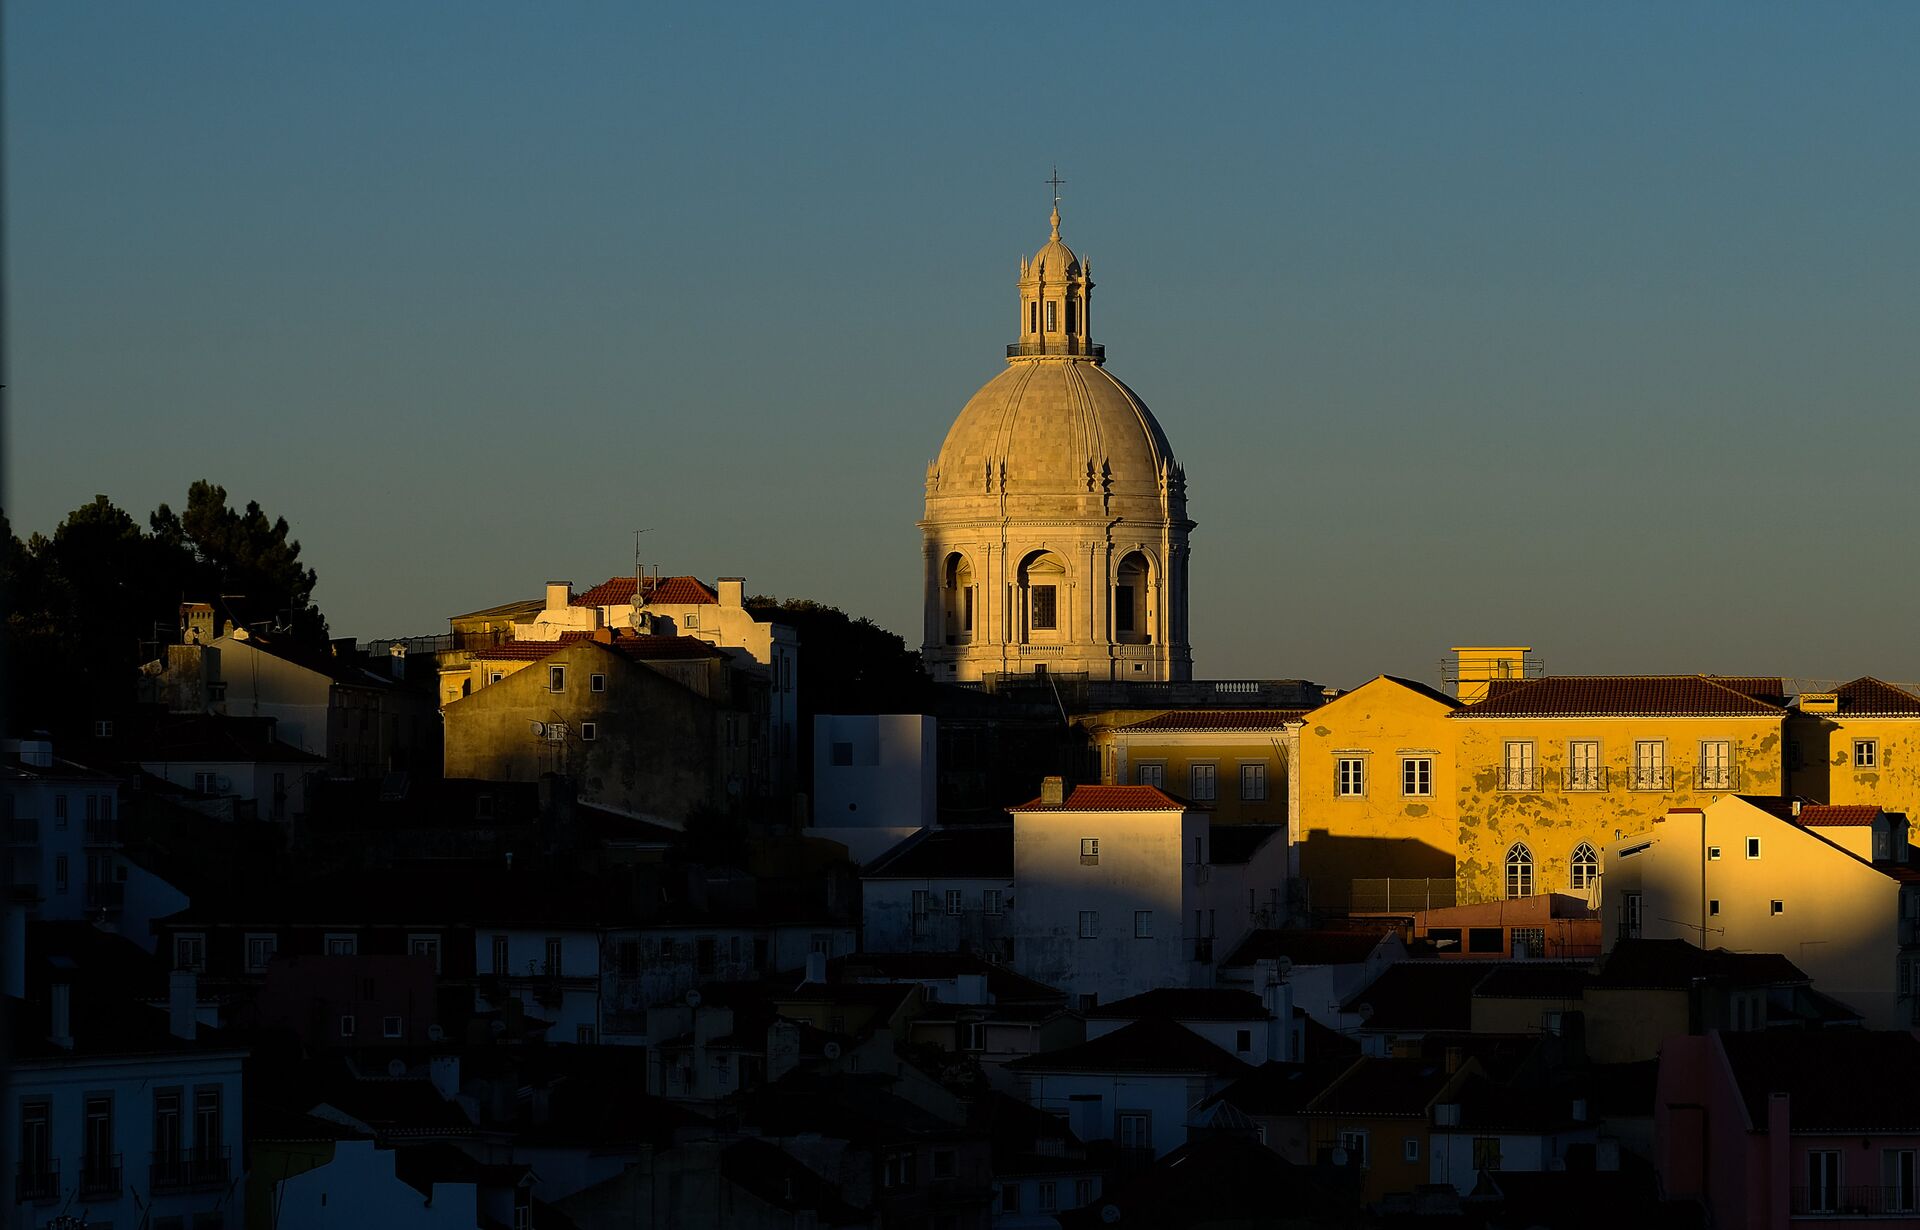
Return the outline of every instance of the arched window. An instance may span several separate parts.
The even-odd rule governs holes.
[[[1067,625],[1066,596],[1066,566],[1064,560],[1050,552],[1041,551],[1028,555],[1019,568],[1019,580],[1023,629],[1029,639],[1036,633],[1043,639],[1058,639],[1058,635]]]
[[[1599,860],[1595,849],[1588,843],[1582,842],[1574,848],[1570,860],[1571,888],[1576,891],[1585,891],[1594,883],[1599,873]]]
[[[976,590],[971,566],[963,554],[956,552],[947,556],[942,579],[942,603],[944,614],[944,634],[948,644],[963,644],[972,641],[974,631]]]
[[[1523,843],[1516,842],[1508,849],[1505,861],[1506,895],[1509,899],[1530,897],[1533,893],[1534,879],[1534,860],[1529,848]]]
[[[1151,640],[1148,617],[1149,562],[1141,552],[1131,552],[1122,559],[1116,572],[1113,596],[1113,631],[1116,642],[1130,644],[1148,644]]]

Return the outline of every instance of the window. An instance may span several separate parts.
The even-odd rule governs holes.
[[[1537,958],[1544,955],[1545,941],[1545,928],[1526,928],[1516,927],[1511,930],[1509,950],[1512,956],[1519,958]]]
[[[1535,757],[1535,744],[1531,741],[1507,741],[1504,745],[1501,789],[1511,791],[1532,791],[1537,789]]]
[[[1148,1151],[1152,1150],[1151,1112],[1122,1110],[1118,1112],[1116,1122],[1116,1140],[1122,1150],[1141,1150]]]
[[[911,901],[911,911],[914,918],[926,918],[930,913],[931,890],[913,890]]]
[[[63,794],[56,794],[53,801],[55,825],[56,830],[63,830],[67,828],[68,815],[67,796]]]
[[[430,958],[434,972],[438,974],[442,972],[441,955],[441,942],[438,935],[430,934],[416,934],[408,936],[408,952],[410,956]]]
[[[1248,1029],[1238,1029],[1236,1033],[1236,1050],[1241,1053],[1248,1053],[1252,1051],[1252,1031]]]
[[[1460,928],[1429,928],[1425,937],[1434,944],[1437,949],[1459,951],[1463,933]]]
[[[57,893],[65,893],[69,891],[70,870],[69,857],[65,854],[57,854],[54,860],[54,876]]]
[[[277,936],[265,933],[246,935],[246,955],[247,971],[251,973],[263,973],[277,952]]]
[[[548,690],[552,692],[561,692],[565,691],[566,673],[566,666],[549,666],[549,683]]]
[[[1080,861],[1082,865],[1097,865],[1099,861],[1099,839],[1095,837],[1081,838],[1080,845]]]
[[[1855,769],[1873,769],[1878,767],[1877,739],[1860,739],[1853,742],[1853,765]]]
[[[1195,801],[1214,801],[1216,793],[1216,766],[1212,764],[1195,764],[1190,767],[1190,797]]]
[[[1139,939],[1147,939],[1152,937],[1152,911],[1134,911],[1134,938]]]
[[[89,1189],[118,1186],[117,1177],[112,1175],[115,1158],[113,1119],[113,1101],[110,1094],[93,1094],[86,1097],[83,1104],[84,1126],[81,1186]]]
[[[560,977],[563,973],[563,943],[560,937],[547,937],[545,941],[545,958],[542,973],[552,977]]]
[[[1055,630],[1057,625],[1056,588],[1051,585],[1036,585],[1031,587],[1031,627],[1035,630]]]
[[[1840,1153],[1836,1150],[1810,1150],[1807,1155],[1806,1212],[1833,1212],[1838,1210],[1838,1191],[1840,1175]]]
[[[1479,927],[1467,929],[1467,952],[1478,954],[1500,954],[1506,951],[1506,934],[1504,929],[1499,927]]]
[[[509,954],[510,950],[509,937],[502,935],[494,935],[491,942],[491,969],[497,975],[506,975],[509,971]]]
[[[971,1051],[985,1051],[985,1023],[980,1021],[969,1021],[962,1024],[962,1045],[964,1050]]]
[[[1134,595],[1136,589],[1131,585],[1116,585],[1114,592],[1114,624],[1116,633],[1132,633],[1135,629]]]
[[[1403,1160],[1410,1163],[1418,1163],[1420,1156],[1420,1141],[1416,1138],[1404,1138],[1403,1143]]]
[[[831,762],[833,767],[850,767],[853,763],[853,745],[851,741],[837,741],[832,744],[831,755]]]
[[[1432,759],[1427,757],[1410,757],[1402,759],[1403,795],[1411,797],[1429,797],[1432,793]]]
[[[1745,857],[1750,860],[1757,860],[1761,858],[1761,839],[1757,837],[1747,837],[1745,843]]]
[[[1507,851],[1505,862],[1506,878],[1506,896],[1510,899],[1530,897],[1533,893],[1534,882],[1533,869],[1533,857],[1526,844],[1516,842]]]
[[[973,632],[974,620],[975,589],[970,586],[963,590],[962,630],[969,633]]]
[[[945,891],[945,910],[948,915],[960,915],[963,911],[963,891],[958,889],[950,889]]]
[[[1240,798],[1244,801],[1261,801],[1267,798],[1267,766],[1263,763],[1241,764],[1239,768],[1240,782]]]
[[[1655,791],[1667,789],[1669,782],[1665,754],[1665,742],[1660,740],[1638,740],[1634,745],[1632,788],[1636,790]]]
[[[1621,938],[1637,938],[1641,935],[1642,925],[1642,894],[1637,892],[1622,893],[1620,930]]]
[[[383,1016],[383,1037],[387,1039],[399,1039],[404,1036],[403,1017],[396,1015]]]
[[[581,723],[581,740],[584,742],[597,740],[597,722],[587,721]],[[731,725],[728,730],[731,731]]]
[[[606,676],[602,673],[591,673],[590,678],[590,691],[596,693],[602,693],[606,691]]]
[[[499,683],[504,677],[503,672],[494,671],[489,673],[489,683]]]
[[[1597,791],[1605,788],[1605,774],[1600,762],[1600,743],[1596,740],[1569,740],[1565,788],[1570,791]]]
[[[1575,847],[1570,857],[1570,886],[1576,893],[1588,890],[1598,878],[1599,870],[1599,859],[1596,851],[1589,843],[1583,842]]]
[[[1045,305],[1045,311],[1046,331],[1050,333],[1058,331],[1058,301],[1047,301]]]
[[[1093,1180],[1088,1178],[1075,1179],[1075,1208],[1085,1207],[1094,1200]]]
[[[1498,1171],[1501,1167],[1500,1137],[1474,1137],[1472,1143],[1473,1165],[1476,1170]]]
[[[1720,912],[1720,899],[1710,899],[1708,911],[1709,916],[1718,916]]]
[[[199,972],[205,972],[205,934],[196,933],[176,934],[174,942],[174,968],[178,970],[189,970]]]
[[[1721,857],[1721,847],[1717,845],[1708,846],[1707,856],[1709,861],[1719,861]]]
[[[1336,794],[1342,797],[1359,797],[1365,795],[1365,760],[1359,757],[1342,757],[1337,760],[1337,775]]]
[[[1001,1189],[1001,1211],[1005,1213],[1017,1213],[1021,1211],[1020,1186],[1019,1182],[1005,1181]]]
[[[1058,1207],[1057,1192],[1057,1182],[1052,1180],[1042,1180],[1037,1183],[1038,1210],[1049,1213],[1057,1211]]]
[[[641,964],[641,947],[639,941],[629,939],[618,941],[616,945],[616,966],[617,976],[624,978],[633,978],[639,975]]]
[[[1770,915],[1777,916],[1784,913],[1784,902],[1780,899],[1772,899],[1770,903]]]
[[[1363,1168],[1368,1167],[1368,1134],[1366,1130],[1341,1130],[1338,1135],[1338,1147],[1346,1152],[1348,1165]]]
[[[883,1164],[882,1186],[889,1188],[909,1188],[916,1184],[915,1166],[916,1154],[910,1150],[896,1150],[887,1154]]]
[[[351,1015],[341,1015],[339,1019],[339,1036],[343,1038],[351,1038],[355,1036],[357,1026],[355,1017]]]
[[[1164,785],[1164,763],[1142,763],[1138,768],[1137,775],[1138,784],[1159,788]]]
[[[982,909],[984,914],[996,916],[1004,914],[1003,894],[1002,890],[983,890],[982,897]]]
[[[1097,938],[1099,933],[1099,916],[1097,911],[1079,911],[1078,916],[1078,934],[1081,939]]]
[[[594,1045],[596,1041],[596,1031],[593,1025],[582,1024],[576,1027],[576,1045]]]
[[[1910,1149],[1882,1149],[1881,1184],[1883,1195],[1882,1212],[1913,1212],[1916,1207],[1915,1151]]]
[[[1697,785],[1700,790],[1729,790],[1733,788],[1733,766],[1731,756],[1731,742],[1724,740],[1706,740],[1701,742]]]
[[[330,957],[351,957],[357,955],[357,936],[349,933],[331,933],[324,936],[324,953]]]

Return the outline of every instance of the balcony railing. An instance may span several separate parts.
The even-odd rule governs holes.
[[[1038,355],[1084,355],[1104,361],[1104,345],[1085,343],[1074,337],[1064,337],[1053,341],[1027,342],[1007,344],[1007,357],[1014,357]]]
[[[14,817],[7,822],[6,831],[6,838],[9,844],[18,845],[35,845],[39,843],[40,837],[39,819],[30,817]]]
[[[1517,791],[1530,792],[1539,790],[1539,773],[1536,766],[1502,766],[1500,776],[1500,789],[1507,791]]]
[[[1603,766],[1568,767],[1563,773],[1563,790],[1570,792],[1603,792],[1609,789],[1610,781],[1608,768]]]
[[[83,1157],[81,1165],[78,1187],[78,1196],[82,1199],[98,1199],[118,1196],[122,1189],[123,1171],[121,1154],[114,1154],[97,1157]]]
[[[1869,1217],[1916,1212],[1916,1192],[1913,1186],[1839,1185],[1822,1188],[1795,1187],[1792,1194],[1791,1211],[1795,1215],[1814,1214]]]
[[[154,1153],[150,1173],[151,1190],[155,1193],[164,1193],[189,1191],[224,1185],[229,1179],[229,1151],[226,1147],[186,1149],[172,1154]]]
[[[1672,789],[1673,777],[1671,768],[1666,766],[1637,765],[1629,770],[1628,784],[1632,791],[1668,791]]]
[[[1695,789],[1703,791],[1732,791],[1738,789],[1738,775],[1734,765],[1708,766],[1698,766],[1695,775]]]
[[[58,1159],[53,1159],[20,1161],[17,1169],[16,1186],[16,1199],[20,1202],[50,1201],[58,1198],[61,1190]]]

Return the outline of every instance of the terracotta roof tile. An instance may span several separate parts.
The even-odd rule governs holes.
[[[1707,679],[1758,700],[1779,706],[1786,704],[1788,694],[1782,678],[1777,676],[1755,677],[1707,675]]]
[[[1722,681],[1699,675],[1679,676],[1548,676],[1508,688],[1450,716],[1462,719],[1513,716],[1577,716],[1600,715],[1667,716],[1776,716],[1785,712],[1780,706],[1754,697]]]
[[[1011,809],[1016,811],[1103,811],[1160,810],[1185,810],[1187,805],[1154,787],[1138,785],[1104,785],[1100,786],[1077,786],[1071,791],[1063,805],[1047,805],[1037,798]]]
[[[1856,679],[1835,689],[1841,713],[1858,716],[1901,715],[1920,715],[1920,698],[1904,690],[1869,676]]]
[[[674,576],[655,579],[649,577],[645,590],[645,602],[657,605],[702,605],[718,603],[717,593],[693,576]],[[571,600],[573,606],[614,606],[631,604],[640,586],[635,576],[612,577],[575,597]]]
[[[1849,827],[1870,826],[1882,810],[1876,805],[1835,805],[1803,804],[1798,820],[1803,827]]]
[[[1169,712],[1123,726],[1118,729],[1137,732],[1249,731],[1283,729],[1287,723],[1301,719],[1309,710],[1287,709],[1283,710],[1186,710]]]
[[[635,660],[663,660],[725,657],[725,653],[709,643],[693,637],[677,636],[623,635],[606,642],[608,647]],[[593,640],[592,634],[583,632],[566,632],[556,641],[523,640],[506,642],[473,651],[475,659],[481,661],[539,661],[563,648]]]

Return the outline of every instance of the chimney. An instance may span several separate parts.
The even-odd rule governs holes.
[[[1802,809],[1802,799],[1795,798],[1791,804],[1791,814],[1796,819],[1800,817]]]
[[[564,610],[571,605],[572,590],[571,581],[555,581],[551,580],[546,583],[546,610]]]
[[[1051,807],[1064,806],[1066,795],[1065,777],[1054,775],[1043,777],[1041,792],[1041,805]]]
[[[722,577],[717,580],[718,602],[720,607],[728,609],[741,609],[744,604],[744,577]]]
[[[808,954],[805,969],[804,983],[825,985],[827,981],[827,953],[815,951]]]
[[[75,1044],[71,1029],[71,985],[63,981],[50,984],[50,1008],[49,1039],[52,1044],[63,1049],[71,1050]]]
[[[169,1031],[176,1038],[191,1041],[197,1037],[197,974],[191,970],[176,970],[171,972],[169,980]]]

